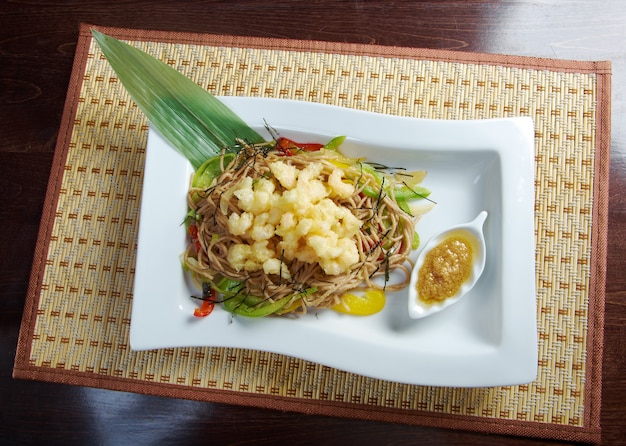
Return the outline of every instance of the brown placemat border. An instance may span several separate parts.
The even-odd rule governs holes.
[[[600,442],[600,429],[602,361],[608,215],[608,191],[610,146],[611,66],[610,61],[577,61],[519,56],[360,44],[158,31],[141,30],[97,26],[99,30],[120,39],[272,49],[325,52],[386,57],[411,58],[568,72],[593,73],[597,75],[597,103],[595,169],[592,237],[592,257],[590,281],[585,395],[587,396],[584,427],[551,424],[415,411],[409,413],[401,410],[338,402],[255,395],[238,392],[138,381],[124,378],[104,377],[90,373],[44,368],[28,365],[43,273],[67,154],[91,37],[90,29],[93,25],[82,24],[49,180],[25,304],[14,369],[13,378],[38,380],[162,396],[249,406],[314,414],[510,435],[518,435],[574,441]]]

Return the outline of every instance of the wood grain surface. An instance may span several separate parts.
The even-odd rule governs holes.
[[[611,60],[613,65],[612,98],[612,139],[610,180],[608,270],[607,274],[602,417],[603,445],[625,444],[626,362],[624,357],[626,332],[626,74],[626,2],[618,0],[601,1],[364,1],[307,0],[303,1],[167,1],[12,0],[0,2],[0,355],[0,437],[7,444],[343,444],[437,444],[548,445],[556,442],[299,414],[134,394],[40,382],[13,380],[11,376],[17,339],[45,193],[70,74],[80,22],[120,27],[348,42],[584,60]]]

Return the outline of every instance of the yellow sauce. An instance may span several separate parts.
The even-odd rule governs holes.
[[[426,303],[432,303],[441,302],[457,293],[462,285],[470,276],[472,269],[472,245],[466,238],[456,235],[446,239],[430,251],[425,257],[424,262],[419,271],[417,288],[419,299]]]

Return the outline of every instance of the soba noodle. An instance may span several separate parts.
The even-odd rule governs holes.
[[[262,268],[255,271],[237,268],[228,261],[229,249],[235,244],[252,244],[248,235],[232,235],[228,227],[229,215],[242,213],[233,190],[246,177],[251,177],[253,181],[272,177],[270,165],[277,162],[286,163],[301,171],[312,163],[322,164],[319,180],[326,182],[333,171],[338,169],[338,159],[347,159],[325,150],[314,152],[297,152],[289,157],[278,151],[246,147],[231,162],[221,168],[222,172],[208,189],[190,187],[188,201],[198,233],[196,243],[190,243],[184,255],[186,264],[200,282],[214,283],[223,277],[241,282],[242,288],[239,292],[263,298],[264,302],[274,302],[286,296],[294,296],[283,312],[305,313],[307,308],[327,308],[338,304],[342,295],[350,290],[375,289],[398,290],[407,286],[412,265],[410,258],[417,216],[412,216],[400,208],[393,196],[393,176],[386,175],[384,193],[379,179],[358,162],[343,168],[343,181],[351,183],[355,192],[346,198],[332,197],[336,205],[347,209],[362,223],[354,238],[359,259],[341,274],[327,274],[318,262],[308,262],[280,255],[281,267],[289,268],[286,274],[266,274]],[[268,241],[268,247],[276,251],[282,238],[275,234]],[[400,271],[404,279],[397,283],[389,283],[391,271]],[[375,188],[379,195],[374,198],[363,192],[365,187]],[[277,192],[281,190],[281,184],[275,180]]]

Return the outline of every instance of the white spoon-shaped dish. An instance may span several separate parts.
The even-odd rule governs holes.
[[[476,283],[483,272],[486,260],[486,251],[483,226],[488,214],[483,210],[474,220],[466,224],[456,226],[446,230],[434,236],[426,243],[418,256],[411,275],[410,286],[408,296],[408,306],[409,316],[414,319],[418,319],[431,315],[444,309],[459,301]],[[426,303],[420,299],[418,291],[419,271],[423,265],[426,255],[434,248],[447,239],[454,236],[458,236],[469,242],[472,248],[472,265],[470,274],[460,287],[457,293],[440,302]]]

